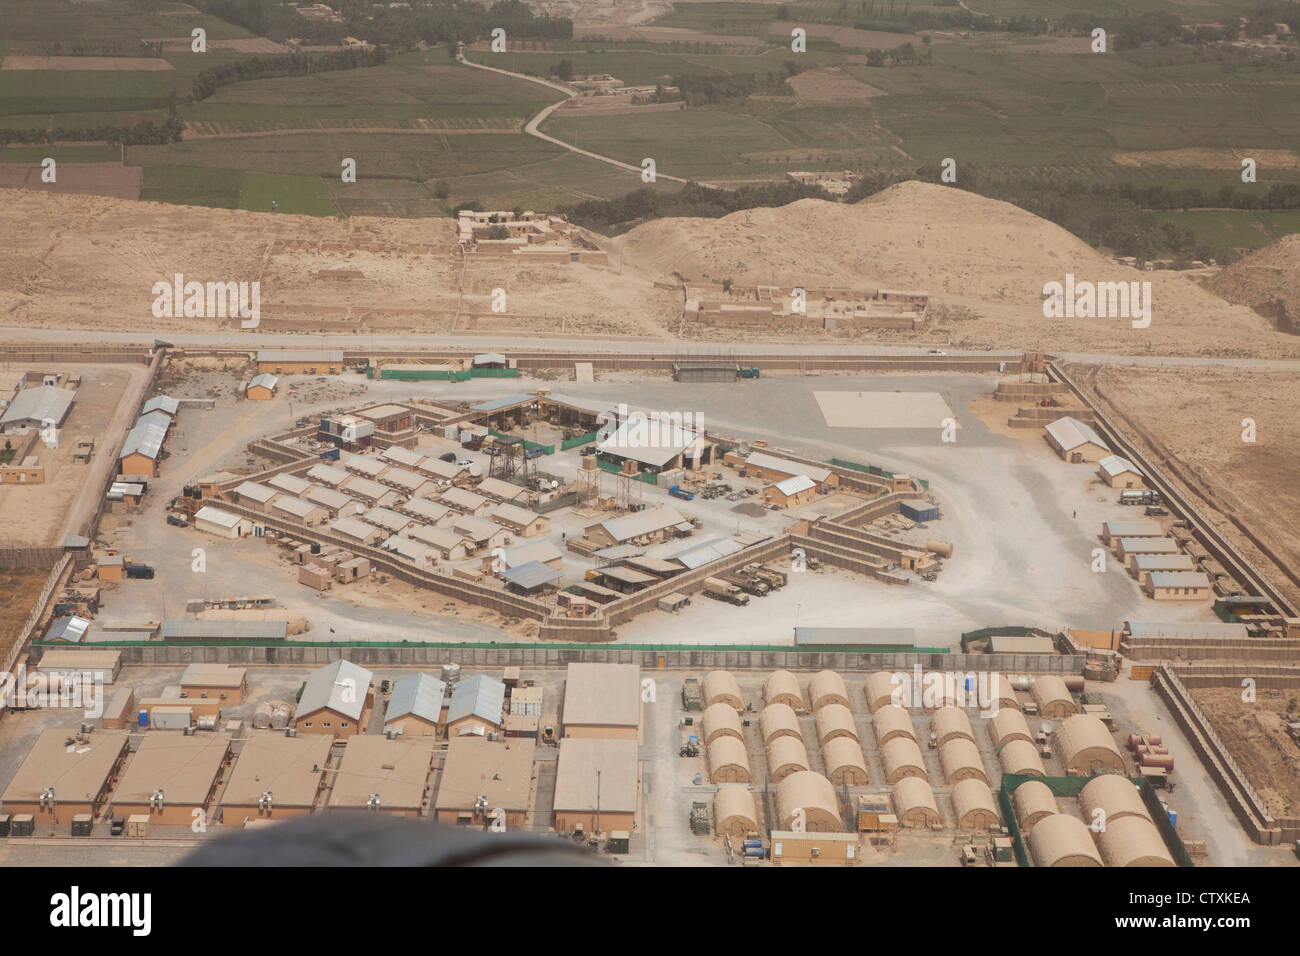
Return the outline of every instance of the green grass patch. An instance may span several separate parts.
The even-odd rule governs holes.
[[[52,158],[58,163],[110,163],[119,161],[121,157],[120,147],[113,145],[69,146],[49,146],[24,146],[0,148],[0,163],[40,163],[47,157]]]
[[[1227,246],[1237,249],[1256,249],[1270,244],[1287,235],[1300,233],[1300,211],[1212,210],[1190,210],[1154,214],[1158,220],[1181,229],[1189,229],[1196,237],[1198,242],[1217,248]]]
[[[241,182],[245,173],[236,169],[207,169],[179,166],[144,166],[140,199],[186,205],[194,205],[221,208],[239,208]]]
[[[320,216],[333,216],[339,213],[332,200],[328,189],[321,177],[258,173],[249,172],[243,175],[239,199],[239,208],[252,211],[265,212],[275,211],[286,213]]]

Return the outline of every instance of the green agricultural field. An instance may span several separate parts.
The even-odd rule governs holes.
[[[43,146],[21,146],[0,148],[0,163],[39,163],[46,158],[52,158],[58,163],[107,163],[118,162],[121,158],[120,146],[111,145],[66,146],[47,145]]]
[[[1155,214],[1158,220],[1192,232],[1199,242],[1214,248],[1229,247],[1248,250],[1260,248],[1288,235],[1300,232],[1300,211],[1210,210],[1192,210]]]
[[[599,45],[574,40],[574,50],[548,53],[512,52],[496,54],[476,50],[466,55],[473,61],[517,72],[548,77],[553,66],[562,59],[571,60],[575,74],[609,73],[632,85],[649,85],[669,82],[675,74],[712,75],[781,73],[785,61],[793,57],[788,47],[770,47],[751,54],[723,54],[676,52],[667,45],[634,47]],[[832,64],[843,61],[846,55],[837,48],[826,50],[810,50],[801,62],[807,65]]]
[[[328,188],[320,177],[245,172],[242,177],[238,208],[261,212],[278,211],[284,213],[324,216],[339,215],[338,211],[333,202]]]
[[[209,41],[250,37],[249,32],[243,28],[203,13],[186,4],[169,0],[147,3],[124,0],[100,0],[90,3],[73,0],[0,0],[0,20],[3,24],[9,53],[43,53],[50,44],[57,43],[70,53],[78,42],[130,42],[145,38],[186,38],[195,27],[205,28]]]
[[[161,202],[222,208],[239,208],[241,183],[244,173],[236,169],[217,169],[177,166],[144,166],[140,199]]]

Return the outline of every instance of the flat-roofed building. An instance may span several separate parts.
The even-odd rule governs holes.
[[[1175,539],[1164,537],[1120,537],[1115,546],[1116,552],[1121,561],[1127,562],[1131,556],[1142,554],[1162,554],[1166,555],[1179,553],[1181,549]]]
[[[128,750],[128,735],[123,732],[99,730],[69,746],[69,740],[76,736],[74,732],[57,728],[42,730],[0,798],[5,814],[31,814],[41,823],[65,822],[78,814],[96,814],[104,802],[110,780],[117,775]]]
[[[1146,584],[1148,576],[1153,572],[1192,571],[1196,569],[1194,559],[1189,555],[1181,552],[1176,554],[1160,555],[1134,555],[1129,558],[1128,565],[1130,572],[1135,575],[1141,584]]]
[[[1145,585],[1145,590],[1148,596],[1156,600],[1171,601],[1203,601],[1211,597],[1212,593],[1210,578],[1205,573],[1197,571],[1157,571],[1148,573]]]
[[[441,730],[447,684],[443,681],[423,672],[404,676],[393,684],[384,719],[384,733],[394,732],[411,736],[437,736]]]
[[[385,736],[357,735],[348,738],[337,773],[328,774],[330,790],[327,806],[331,810],[370,810],[388,815],[416,817],[426,803],[436,741],[431,737],[418,736],[389,738]]]
[[[45,650],[34,670],[45,677],[63,680],[84,677],[107,684],[113,684],[120,673],[121,655],[119,651],[84,648],[51,648]]]
[[[640,668],[638,664],[582,663],[569,663],[566,675],[563,708],[563,733],[565,737],[596,737],[634,740],[638,738],[641,716],[641,687]]]
[[[255,731],[244,741],[222,795],[222,824],[237,826],[250,819],[286,819],[311,813],[321,789],[333,742],[328,736],[310,735],[290,737],[276,731]]]
[[[389,433],[404,431],[412,427],[414,420],[412,410],[399,404],[387,403],[358,411],[357,415],[374,423],[377,430]]]
[[[527,818],[533,804],[533,770],[535,741],[520,737],[494,742],[477,736],[455,737],[450,742],[439,781],[435,803],[435,817],[444,823],[488,829],[497,820],[510,831],[521,831],[527,828]]]
[[[272,350],[266,349],[258,351],[257,360],[259,373],[270,373],[275,375],[292,374],[340,374],[343,369],[343,350]]]
[[[1166,533],[1159,521],[1148,519],[1137,519],[1135,520],[1114,520],[1104,522],[1102,536],[1104,542],[1109,546],[1116,545],[1121,538],[1159,538],[1164,537]]]
[[[672,507],[661,506],[606,520],[587,527],[584,532],[585,536],[603,547],[626,543],[647,544],[670,539],[675,536],[693,533],[694,527],[682,514]]]
[[[113,809],[118,816],[148,815],[155,824],[189,826],[197,819],[208,821],[208,811],[230,749],[231,735],[223,732],[189,736],[176,732],[160,732],[147,734],[127,765],[113,793]]]
[[[164,641],[194,641],[224,643],[244,641],[256,642],[281,641],[286,640],[288,627],[287,621],[235,620],[198,620],[170,619],[163,622],[162,635]]]
[[[298,701],[293,724],[300,733],[314,733],[338,736],[350,736],[363,732],[370,711],[374,702],[372,672],[348,661],[340,659],[313,671],[308,677]]]
[[[634,830],[640,794],[638,747],[636,740],[601,738],[567,737],[560,741],[553,805],[555,829],[562,833],[572,832],[579,826],[587,833]]]
[[[247,692],[247,673],[245,668],[226,664],[204,663],[196,662],[188,665],[183,673],[180,684],[181,690],[186,696],[194,698],[216,698],[225,701],[227,705],[236,706],[241,705]]]
[[[551,527],[549,518],[513,504],[502,502],[491,509],[489,513],[492,520],[524,538],[533,537],[547,533]]]

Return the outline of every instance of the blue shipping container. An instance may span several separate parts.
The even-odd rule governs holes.
[[[939,519],[939,510],[937,506],[924,501],[902,501],[899,505],[899,512],[905,517],[918,522],[934,521]]]

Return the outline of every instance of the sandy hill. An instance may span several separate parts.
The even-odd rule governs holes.
[[[807,198],[783,207],[747,210],[718,219],[673,218],[646,223],[614,241],[626,269],[640,269],[661,280],[675,274],[694,280],[733,280],[739,285],[769,284],[859,286],[928,291],[939,302],[967,305],[984,317],[983,321],[955,323],[953,344],[1040,345],[1062,349],[1117,351],[1151,348],[1184,353],[1233,354],[1278,347],[1266,321],[1245,309],[1234,307],[1188,280],[1172,273],[1142,272],[1114,262],[1067,231],[1012,205],[953,188],[911,181],[899,184],[852,205]],[[1042,317],[1041,294],[1045,282],[1063,281],[1066,272],[1090,281],[1151,281],[1155,312],[1150,329],[1132,330],[1127,323],[1110,320],[1049,320]],[[1289,342],[1287,354],[1300,354],[1300,344]]]
[[[1269,318],[1289,320],[1293,327],[1300,327],[1300,234],[1293,234],[1248,255],[1216,275],[1206,284],[1208,288],[1230,302],[1251,307]]]

